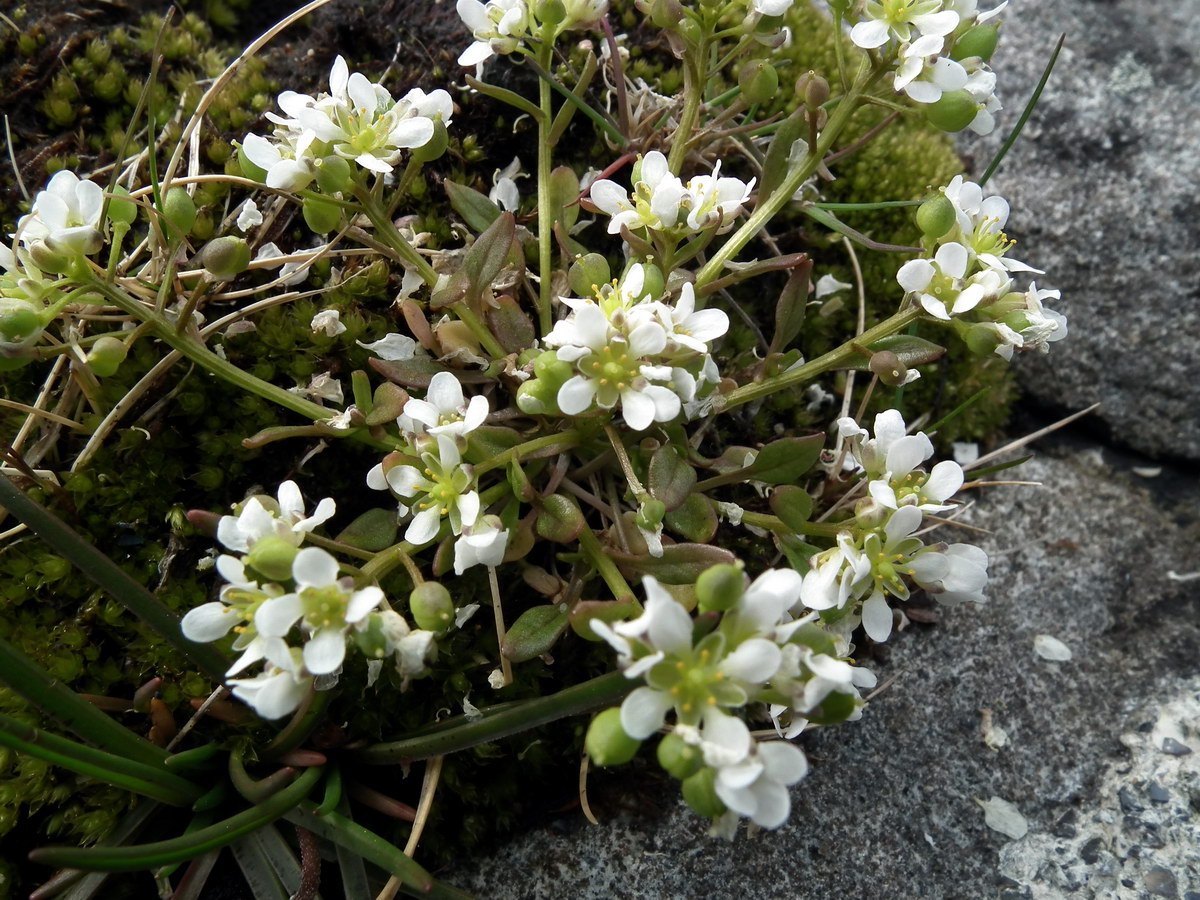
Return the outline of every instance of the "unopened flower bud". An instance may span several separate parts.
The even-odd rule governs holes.
[[[715,788],[716,771],[706,766],[683,781],[682,786],[683,797],[688,806],[699,815],[709,818],[717,818],[726,811],[726,807],[716,793]]]
[[[306,224],[314,233],[324,235],[338,227],[342,220],[342,209],[335,203],[313,197],[305,197],[302,202],[302,214]]]
[[[950,57],[955,60],[961,60],[973,57],[979,57],[985,62],[989,60],[995,51],[998,41],[998,26],[990,24],[980,24],[972,27],[956,40],[950,52]]]
[[[335,155],[331,155],[317,161],[316,170],[316,180],[320,190],[328,194],[333,194],[351,189],[352,173],[349,162],[343,158]]]
[[[643,264],[643,284],[640,295],[633,300],[640,301],[645,298],[654,299],[661,296],[665,292],[666,286],[665,279],[662,271],[658,266],[651,264]]]
[[[989,357],[993,355],[1000,344],[1000,333],[996,328],[985,323],[980,323],[968,326],[962,336],[969,350],[974,354],[981,357]]]
[[[662,738],[657,747],[656,754],[660,766],[671,775],[680,780],[688,779],[699,770],[703,764],[703,755],[699,748],[687,743],[677,734],[671,733]]]
[[[585,739],[585,749],[591,761],[600,766],[620,765],[629,761],[635,756],[641,742],[629,736],[621,726],[619,707],[612,707],[602,712],[594,718],[589,726]]]
[[[978,106],[973,96],[967,90],[957,90],[943,93],[940,99],[934,103],[925,106],[926,116],[931,124],[943,131],[953,133],[961,131],[973,121],[978,112]]]
[[[292,573],[292,563],[300,549],[280,537],[270,535],[261,538],[254,543],[244,561],[259,573],[272,581],[281,581],[290,578]]]
[[[890,515],[891,511],[869,496],[857,500],[855,507],[855,520],[857,525],[864,529],[870,529],[877,528],[883,525]]]
[[[355,644],[368,660],[377,660],[385,658],[387,654],[387,638],[382,617],[374,613],[369,615],[365,623],[351,632]]]
[[[916,223],[926,237],[935,240],[947,234],[956,222],[956,215],[953,203],[943,193],[939,193],[925,201],[918,207],[916,215]]]
[[[892,387],[897,387],[907,383],[908,369],[894,352],[884,350],[874,353],[868,365],[871,372],[875,374],[883,384]]]
[[[173,237],[186,235],[190,233],[196,221],[197,213],[196,207],[192,198],[182,186],[176,186],[171,188],[162,199],[162,204],[160,210],[163,216],[179,233]]]
[[[98,339],[92,346],[87,355],[88,366],[97,377],[109,377],[117,371],[127,355],[127,348],[125,343],[117,338],[107,335]]]
[[[111,192],[114,196],[110,197],[107,214],[110,222],[128,225],[132,225],[136,219],[138,210],[137,206],[132,200],[128,199],[129,193],[124,187],[116,185]]]
[[[436,632],[443,632],[453,623],[455,610],[453,601],[449,592],[440,582],[423,582],[414,588],[409,597],[409,608],[414,621],[420,629]]]
[[[517,392],[515,400],[517,407],[523,412],[530,415],[552,415],[558,412],[556,399],[557,391],[550,388],[545,381],[538,379],[531,379],[521,384]]]
[[[657,499],[648,499],[641,504],[635,518],[635,524],[639,529],[654,531],[661,525],[666,512],[666,505]]]
[[[539,22],[552,26],[557,26],[565,21],[567,13],[562,0],[540,0],[536,6],[535,14]]]
[[[765,104],[774,98],[778,90],[779,82],[778,73],[768,61],[761,59],[747,61],[741,68],[738,77],[738,83],[743,95],[750,104]]]
[[[53,247],[45,240],[38,240],[28,247],[28,252],[33,262],[42,272],[57,274],[65,274],[70,268],[75,255]]]
[[[731,564],[723,564],[709,567],[698,578],[695,586],[699,609],[703,612],[725,611],[733,607],[741,598],[745,590],[745,578],[740,568]]]
[[[238,167],[242,175],[247,179],[262,183],[265,183],[267,172],[249,159],[244,150],[242,145],[238,143],[236,156]]]
[[[575,295],[581,297],[591,297],[598,287],[609,282],[611,278],[611,272],[607,259],[598,253],[589,253],[575,260],[568,270],[568,284]]]
[[[205,267],[214,278],[220,281],[229,281],[246,269],[250,261],[250,248],[243,238],[232,236],[225,236],[213,240],[206,244],[201,254],[201,259]]]

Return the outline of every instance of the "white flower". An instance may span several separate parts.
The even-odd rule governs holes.
[[[597,208],[611,217],[607,229],[609,234],[619,234],[623,225],[633,231],[642,228],[661,230],[673,228],[678,220],[684,197],[685,189],[679,178],[670,173],[665,155],[658,151],[651,151],[640,160],[639,176],[633,187],[633,197],[617,183],[607,179],[596,180],[591,186],[590,197]]]
[[[807,760],[800,749],[786,742],[771,741],[756,744],[754,753],[736,764],[718,768],[715,784],[716,793],[732,813],[749,818],[756,824],[765,828],[777,828],[785,822],[790,811],[790,800],[787,788],[804,778],[808,771]]]
[[[292,575],[297,591],[264,601],[256,612],[255,623],[260,635],[283,638],[299,620],[310,635],[303,649],[303,660],[308,671],[315,675],[328,674],[337,671],[344,661],[346,632],[361,621],[385,600],[382,592],[376,585],[354,590],[352,578],[338,580],[338,561],[322,548],[310,547],[299,550],[292,564]]]
[[[397,333],[388,333],[380,340],[370,343],[356,342],[360,346],[371,351],[382,360],[393,361],[413,359],[418,353],[420,346],[416,340],[409,336]]]
[[[488,198],[501,209],[510,212],[518,212],[520,200],[520,194],[515,180],[520,172],[520,160],[515,156],[511,163],[502,170],[497,168],[493,177],[493,187],[488,194]]]
[[[608,0],[564,0],[564,4],[566,15],[561,27],[567,29],[588,27],[596,23],[608,13],[609,5]]]
[[[1014,243],[1003,231],[1010,212],[1008,202],[1000,195],[983,196],[982,188],[976,183],[964,180],[960,174],[941,190],[954,207],[957,226],[942,241],[953,240],[966,246],[972,259],[977,259],[984,266],[1005,272],[1041,272],[1020,261],[1005,256]]]
[[[461,575],[466,569],[475,565],[498,566],[502,562],[506,551],[509,532],[501,527],[500,519],[496,516],[489,515],[481,518],[473,525],[465,528],[454,545],[454,570],[456,575]]]
[[[239,208],[236,225],[240,231],[247,232],[261,224],[264,220],[262,215],[253,199],[247,198]]]
[[[771,17],[784,15],[790,9],[795,0],[752,0],[751,7],[752,11],[761,15]]]
[[[311,320],[310,327],[314,334],[320,332],[331,338],[347,331],[346,326],[340,322],[340,311],[336,309],[325,309],[315,314]]]
[[[937,102],[944,92],[960,90],[966,86],[968,78],[967,72],[960,63],[946,57],[940,57],[944,40],[941,36],[926,35],[900,48],[899,64],[894,77],[894,90],[902,91],[914,101],[928,104]]]
[[[316,173],[313,161],[303,155],[304,146],[297,148],[292,141],[285,139],[276,144],[256,134],[247,134],[242,143],[242,150],[248,160],[266,172],[265,184],[269,187],[281,190],[295,191],[304,189],[314,180]]]
[[[277,645],[269,658],[269,664],[265,670],[253,679],[234,679],[227,682],[235,696],[253,708],[259,716],[269,719],[280,718],[294,711],[308,694],[313,682],[312,676],[305,672],[300,650]]]
[[[665,352],[669,354],[682,350],[688,350],[707,355],[710,343],[723,335],[728,331],[729,321],[727,314],[721,310],[713,308],[696,311],[694,285],[688,281],[682,287],[680,296],[673,307],[663,303],[656,303],[655,308],[669,340]]]
[[[222,516],[218,523],[217,538],[226,548],[246,554],[258,540],[268,536],[280,537],[293,546],[298,546],[303,542],[304,535],[332,517],[336,511],[335,500],[326,497],[320,501],[311,517],[306,517],[303,499],[296,483],[290,480],[280,484],[277,502],[269,498],[251,497],[245,503],[237,516]]]
[[[978,13],[978,0],[948,0],[947,5],[957,12],[963,22],[972,22],[976,24],[982,24],[1000,14],[1008,6],[1008,0],[1001,3],[995,8],[986,12]]]
[[[414,422],[423,425],[429,434],[456,437],[464,436],[482,425],[489,412],[488,400],[481,395],[473,396],[468,404],[465,400],[461,384],[456,376],[449,372],[437,372],[431,379],[425,400],[409,399],[402,410]]]
[[[852,42],[863,49],[875,49],[887,43],[891,38],[903,43],[911,40],[914,27],[921,35],[944,36],[955,30],[959,23],[959,14],[951,10],[943,10],[943,0],[866,0],[863,20],[854,25],[850,34]]]
[[[990,134],[995,128],[995,113],[1003,108],[996,94],[996,76],[987,64],[978,58],[974,57],[964,61],[964,65],[968,73],[968,80],[965,88],[977,103],[977,114],[968,126],[972,132],[982,135]]]
[[[942,550],[927,548],[913,556],[907,565],[915,581],[942,603],[953,604],[964,602],[984,602],[983,590],[987,583],[988,557],[983,550],[973,545],[960,543],[950,545]]]
[[[1020,311],[1014,318],[1014,324],[1024,323],[1020,331],[1022,349],[1037,349],[1044,354],[1049,351],[1048,343],[1060,341],[1067,336],[1067,321],[1064,315],[1044,306],[1042,301],[1046,299],[1058,299],[1062,296],[1058,290],[1038,289],[1033,282],[1025,293],[1025,309]]]
[[[724,233],[731,229],[744,204],[749,200],[756,178],[747,183],[733,177],[719,177],[720,164],[718,160],[711,175],[698,175],[691,178],[684,187],[685,193],[681,200],[683,208],[687,210],[686,224],[693,231],[700,231],[713,226],[719,226],[716,233]]]
[[[853,587],[870,573],[870,563],[854,544],[849,532],[842,532],[837,535],[835,547],[814,557],[810,569],[803,577],[800,596],[804,606],[815,610],[840,609],[844,607],[852,595]]]
[[[289,391],[298,395],[318,400],[328,400],[340,405],[345,402],[341,382],[333,378],[329,371],[311,376],[308,387],[299,387],[290,388]]]
[[[434,634],[429,631],[412,629],[401,615],[392,610],[386,609],[373,614],[379,618],[385,642],[385,654],[396,658],[396,670],[403,676],[411,676],[419,674],[426,669],[425,661],[434,643]]]
[[[30,212],[18,221],[15,235],[26,248],[43,241],[50,249],[62,252],[87,255],[98,251],[102,245],[102,237],[99,231],[101,211],[104,197],[101,186],[89,180],[81,180],[71,171],[61,170],[51,178],[45,189],[36,195]]]
[[[476,0],[457,0],[456,9],[463,21],[472,32],[476,40],[459,56],[458,63],[463,66],[475,66],[498,54],[508,54],[514,52],[528,35],[532,17],[524,0],[490,0],[485,4]]]
[[[405,540],[415,545],[423,545],[434,539],[440,530],[442,516],[448,516],[453,535],[461,534],[463,529],[474,525],[480,512],[480,499],[475,487],[474,475],[471,466],[462,464],[460,453],[454,439],[445,433],[436,436],[436,453],[430,450],[420,453],[425,466],[424,472],[411,465],[396,465],[384,474],[382,464],[374,467],[367,476],[368,487],[379,490],[390,489],[402,497],[416,499],[409,507],[402,507],[402,512],[413,511],[413,517],[405,532]]]
[[[943,243],[937,250],[933,261],[925,259],[915,259],[904,264],[897,273],[897,281],[908,293],[917,295],[917,302],[930,316],[947,321],[952,317],[972,310],[988,296],[1003,293],[1010,282],[1001,270],[985,269],[966,278],[971,259],[968,249],[960,243]]]

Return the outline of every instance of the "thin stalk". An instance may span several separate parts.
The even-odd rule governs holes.
[[[450,307],[457,316],[468,328],[484,349],[495,359],[503,359],[507,354],[495,336],[483,323],[469,306],[464,302],[454,304]]]
[[[500,453],[493,457],[478,464],[474,468],[477,477],[491,470],[505,467],[513,460],[521,460],[535,453],[542,452],[548,449],[564,451],[577,446],[583,439],[583,435],[578,430],[570,430],[556,434],[548,435],[522,443]]]
[[[538,300],[538,313],[540,333],[545,336],[552,329],[552,267],[553,211],[550,204],[551,186],[552,147],[549,134],[553,124],[550,80],[546,77],[539,79],[539,106],[541,114],[538,120],[539,136],[537,166],[539,283]],[[552,63],[553,43],[546,39],[538,49],[537,62],[547,73]]]
[[[578,538],[581,550],[613,594],[616,601],[626,606],[633,615],[640,614],[641,608],[632,590],[609,555],[604,550],[595,534],[585,525]]]
[[[775,532],[789,534],[797,533],[776,516],[743,510],[742,515],[742,524],[765,528]],[[803,528],[798,533],[807,535],[831,537],[836,537],[839,532],[846,529],[836,524],[811,522],[804,524]]]
[[[432,267],[404,238],[371,193],[363,186],[355,184],[353,191],[364,211],[385,243],[399,255],[404,262],[412,267],[429,287],[435,286],[438,280],[438,275]]]
[[[707,46],[703,39],[694,59],[689,54],[685,59],[684,66],[685,86],[684,106],[678,126],[674,134],[672,146],[668,158],[668,168],[672,174],[678,175],[686,155],[692,132],[695,126],[702,101],[703,85],[703,76],[697,69],[707,55]]]
[[[714,394],[714,411],[724,411],[782,390],[800,385],[828,370],[838,367],[862,352],[855,347],[867,346],[904,328],[922,315],[922,311],[916,307],[910,307],[892,316],[848,342],[823,355],[796,368],[765,379],[761,382],[745,385],[723,395]]]
[[[746,221],[721,247],[697,273],[695,283],[697,290],[720,276],[726,263],[745,247],[790,200],[794,194],[817,169],[858,106],[858,100],[876,77],[865,57],[853,84],[837,105],[819,139],[795,171],[790,174],[770,197],[763,198],[759,205]]]
[[[373,555],[372,559],[361,568],[362,584],[376,583],[388,574],[398,565],[404,565],[414,585],[420,585],[424,580],[411,555],[416,548],[408,541],[402,541]]]
[[[465,716],[457,716],[429,729],[425,733],[394,741],[371,745],[355,753],[356,758],[365,764],[386,765],[443,755],[498,740],[565,717],[586,713],[617,701],[638,684],[636,680],[627,679],[621,672],[613,672],[563,690],[550,696],[503,705],[494,711],[483,710],[483,718],[469,719]]]

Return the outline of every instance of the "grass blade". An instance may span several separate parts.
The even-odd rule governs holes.
[[[105,751],[152,765],[160,764],[167,756],[165,751],[116,722],[94,706],[55,680],[24,656],[15,646],[0,638],[0,682],[6,683],[25,699],[64,725],[68,730]]]
[[[184,637],[179,625],[179,619],[149,591],[52,513],[28,497],[7,476],[0,476],[0,503],[51,546],[177,649],[194,665],[217,682],[221,682],[231,661],[212,645],[195,643]]]
[[[289,895],[275,873],[260,847],[252,835],[230,845],[230,849],[249,887],[254,900],[288,900]]]
[[[1010,149],[1014,145],[1024,126],[1032,114],[1048,81],[1066,38],[1067,34],[1063,33],[1058,40],[1046,67],[1040,79],[1016,124],[978,182],[981,187],[990,179]]]

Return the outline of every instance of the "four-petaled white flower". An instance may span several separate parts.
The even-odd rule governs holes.
[[[279,486],[277,503],[270,498],[250,497],[236,516],[222,516],[218,523],[217,538],[224,546],[236,552],[247,553],[257,541],[265,537],[272,536],[281,538],[293,546],[299,546],[307,533],[332,517],[336,511],[335,501],[331,498],[321,499],[311,517],[305,515],[304,502],[298,486],[290,479]]]
[[[498,54],[514,53],[529,33],[532,17],[525,0],[489,0],[486,4],[477,0],[457,0],[456,8],[459,16],[472,32],[476,40],[459,56],[458,63],[463,66],[475,66]]]
[[[466,569],[476,565],[495,567],[502,562],[506,551],[509,532],[501,527],[500,519],[496,516],[488,515],[480,518],[471,526],[464,528],[454,547],[454,570],[456,575],[461,575]]]
[[[795,0],[752,0],[752,11],[761,15],[771,17],[784,15],[790,9]]]
[[[753,753],[737,763],[717,768],[715,787],[717,795],[733,815],[750,818],[755,824],[768,829],[777,828],[785,822],[790,811],[790,800],[788,787],[804,778],[808,771],[808,763],[802,751],[790,743],[779,741],[768,741],[755,744]]]
[[[384,595],[377,586],[369,586],[355,591],[352,579],[339,579],[337,559],[321,548],[310,547],[300,550],[292,563],[292,574],[296,587],[294,592],[266,600],[259,606],[255,616],[255,625],[259,633],[267,637],[284,638],[299,620],[310,636],[303,647],[303,664],[310,673],[318,675],[336,672],[344,661],[346,632],[361,622],[384,601]]]
[[[654,305],[660,321],[666,332],[668,342],[664,352],[670,354],[682,349],[706,355],[709,350],[709,343],[723,336],[728,331],[729,319],[724,311],[713,308],[696,311],[694,287],[690,282],[683,285],[680,296],[674,306],[659,302]]]
[[[902,91],[914,101],[929,104],[937,102],[944,92],[960,90],[966,86],[968,79],[967,70],[959,63],[946,57],[940,57],[945,38],[933,35],[925,35],[910,43],[902,46],[899,53],[899,62],[894,79],[894,90]]]
[[[734,177],[719,177],[721,161],[717,161],[710,175],[695,175],[684,186],[684,194],[680,201],[686,213],[686,222],[689,229],[697,232],[717,225],[717,233],[725,233],[731,229],[744,204],[748,202],[756,179],[751,179],[748,183]]]
[[[920,35],[928,35],[941,37],[951,33],[959,25],[959,15],[956,11],[943,9],[944,0],[867,0],[862,20],[853,26],[850,34],[852,42],[863,49],[874,49],[882,46],[892,39],[902,42],[911,41],[914,28]]]
[[[680,179],[671,173],[665,155],[658,151],[651,151],[641,158],[632,196],[620,184],[608,179],[599,179],[590,186],[590,197],[597,208],[611,217],[606,230],[611,234],[619,234],[623,225],[632,230],[644,228],[663,230],[673,228],[678,220],[685,189]]]
[[[305,670],[301,651],[280,642],[273,645],[268,658],[268,665],[257,677],[245,679],[233,679],[227,682],[235,696],[253,708],[257,714],[266,719],[278,719],[294,711],[307,695],[313,684],[312,675]]]
[[[917,302],[930,315],[944,321],[973,309],[988,296],[1001,293],[1007,288],[1009,281],[1003,271],[986,269],[967,277],[970,261],[969,249],[958,243],[945,243],[939,247],[933,260],[917,259],[905,263],[897,273],[897,281],[908,293],[917,295]]]
[[[390,489],[402,497],[414,499],[410,507],[401,506],[401,512],[412,512],[412,518],[405,532],[405,540],[415,545],[423,545],[434,539],[440,530],[442,516],[448,516],[452,533],[458,536],[466,528],[474,525],[480,512],[480,498],[475,488],[475,480],[472,468],[462,462],[461,455],[455,440],[447,434],[435,435],[436,452],[429,448],[420,454],[425,466],[423,471],[411,465],[396,465],[385,473],[380,463],[368,473],[367,486],[377,490]]]
[[[414,424],[419,423],[429,434],[456,437],[464,436],[482,425],[489,412],[488,400],[481,395],[474,396],[467,403],[459,379],[451,372],[438,372],[432,377],[425,399],[409,399],[404,407],[403,412]]]
[[[23,245],[30,247],[42,242],[53,251],[86,255],[97,252],[102,245],[102,237],[99,231],[104,192],[100,185],[89,180],[81,180],[71,171],[61,170],[52,177],[44,190],[36,195],[30,213],[19,219],[15,234]]]

